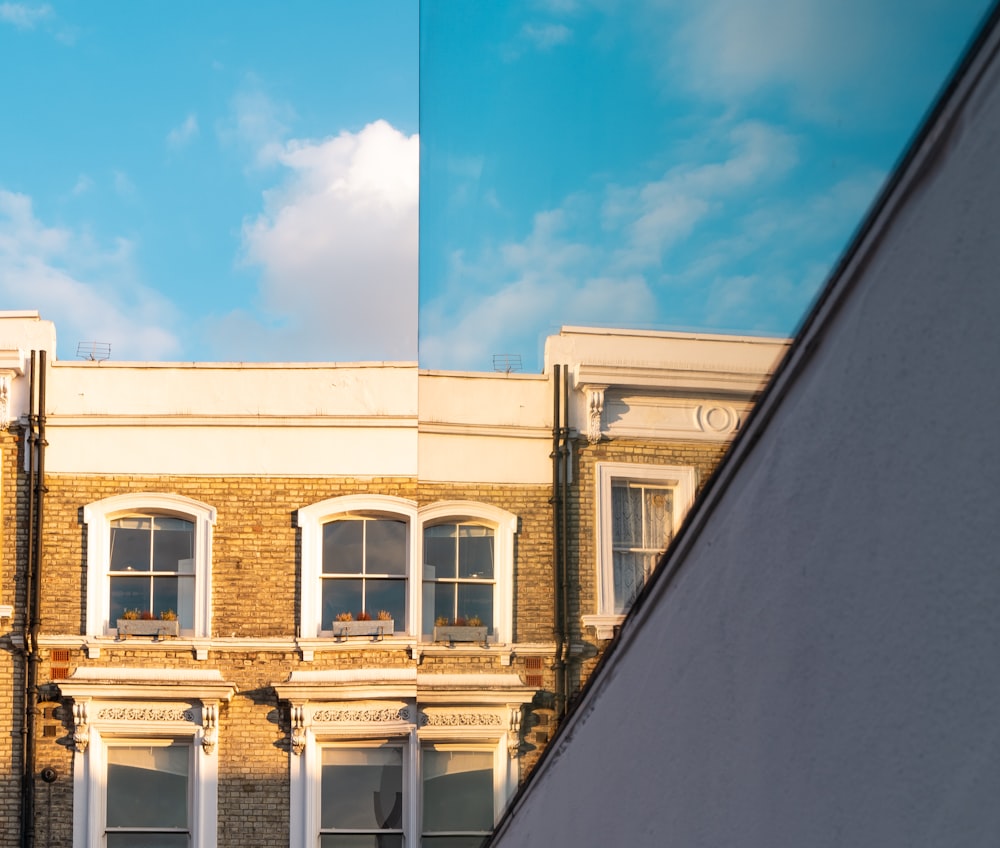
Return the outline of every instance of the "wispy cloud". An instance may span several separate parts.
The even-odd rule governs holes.
[[[569,41],[572,36],[571,30],[563,24],[536,24],[526,23],[521,30],[521,34],[524,39],[539,49],[546,50]]]
[[[240,91],[232,98],[228,115],[217,123],[216,130],[220,143],[226,146],[235,146],[250,154],[256,167],[278,164],[285,142],[290,136],[290,125],[295,115],[291,105],[273,99],[261,88],[258,81],[251,76]]]
[[[0,22],[8,23],[19,29],[28,30],[35,28],[39,23],[53,16],[52,6],[45,4],[41,5],[9,2],[2,2],[0,6]]]
[[[520,352],[529,360],[538,351],[543,337],[563,324],[582,323],[621,326],[711,327],[738,332],[789,333],[814,293],[849,228],[873,196],[882,176],[874,171],[854,173],[834,184],[818,184],[811,192],[792,184],[799,163],[798,139],[779,128],[755,120],[717,128],[698,158],[667,170],[661,178],[631,185],[614,185],[569,196],[556,208],[535,215],[530,232],[523,239],[452,257],[448,288],[439,296],[422,304],[420,361],[428,367],[488,368],[493,352]]]
[[[132,243],[122,238],[100,245],[85,231],[46,225],[35,216],[30,197],[0,189],[0,296],[8,308],[36,309],[56,323],[65,346],[71,350],[75,340],[110,341],[115,359],[165,359],[177,354],[180,345],[170,327],[176,316],[173,306],[157,293],[142,284],[134,267]]]
[[[124,199],[130,199],[135,197],[137,193],[135,184],[126,172],[116,169],[113,173],[113,186],[115,191],[118,196]]]
[[[166,143],[169,148],[176,150],[181,148],[187,145],[195,139],[199,134],[199,126],[196,114],[190,112],[181,124],[170,130],[166,138]]]
[[[401,133],[384,121],[375,121],[356,133],[347,132],[319,141],[293,140],[270,152],[283,170],[283,182],[264,193],[264,212],[243,224],[244,262],[260,268],[262,278],[257,300],[266,322],[242,311],[213,323],[213,333],[227,349],[244,350],[244,358],[287,358],[292,349],[300,359],[416,359],[417,284],[418,138]]]

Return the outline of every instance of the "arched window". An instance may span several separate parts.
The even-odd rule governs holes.
[[[138,493],[111,497],[84,506],[84,521],[88,525],[87,562],[87,635],[106,635],[115,630],[117,620],[129,611],[144,617],[176,616],[182,636],[206,637],[210,635],[211,563],[212,528],[216,518],[215,509],[205,504],[179,495],[159,493]]]
[[[422,530],[422,634],[429,639],[435,624],[467,624],[477,621],[488,628],[488,638],[494,642],[507,643],[513,640],[512,616],[514,539],[517,528],[517,516],[497,507],[472,501],[442,501],[421,509],[419,514]]]
[[[381,613],[391,616],[397,633],[411,633],[416,614],[410,578],[416,543],[413,532],[417,511],[413,501],[391,496],[358,495],[331,498],[298,510],[298,524],[302,531],[301,635],[310,637],[333,634],[336,619],[368,617],[375,620]]]

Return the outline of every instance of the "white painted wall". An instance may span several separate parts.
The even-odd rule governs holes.
[[[997,514],[1000,467],[998,364],[1000,360],[1000,237],[1000,66],[991,58],[1000,44],[995,31],[857,248],[761,409],[708,496],[694,512],[668,563],[673,580],[662,574],[627,624],[616,650],[534,774],[529,789],[501,825],[493,845],[518,846],[906,846],[990,846],[1000,844],[1000,527]]]
[[[420,398],[419,474],[422,480],[440,482],[479,482],[529,484],[551,483],[552,386],[547,376],[515,374],[422,372],[420,378]]]

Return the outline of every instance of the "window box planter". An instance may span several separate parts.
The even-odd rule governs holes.
[[[363,621],[333,621],[332,628],[334,637],[339,639],[354,636],[365,636],[372,637],[377,640],[394,634],[394,620],[376,620]]]
[[[482,643],[485,647],[487,640],[488,626],[469,626],[449,625],[447,626],[435,626],[433,632],[433,638],[435,642],[448,642],[452,644],[457,642],[470,643]]]
[[[117,629],[119,638],[126,638],[130,636],[150,636],[161,639],[168,636],[175,637],[179,636],[179,620],[151,620],[117,619]]]

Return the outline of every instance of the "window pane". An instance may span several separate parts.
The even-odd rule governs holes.
[[[433,585],[434,599],[433,624],[437,624],[438,619],[447,619],[446,623],[450,624],[455,615],[455,584],[447,583],[437,583]]]
[[[189,844],[187,833],[136,833],[132,832],[120,833],[108,832],[107,837],[107,848],[186,848]]]
[[[630,488],[626,485],[612,485],[612,522],[613,542],[616,547],[642,547],[642,490]]]
[[[183,519],[159,516],[153,519],[153,571],[188,572],[193,571],[193,551],[194,523]]]
[[[359,579],[323,579],[322,584],[322,614],[321,625],[322,629],[330,630],[337,615],[348,612],[355,618],[362,609],[362,589],[363,581]]]
[[[152,579],[153,591],[152,611],[155,617],[159,618],[161,613],[166,610],[177,612],[178,602],[178,577],[157,577]]]
[[[493,585],[475,584],[466,584],[458,583],[457,587],[458,607],[458,617],[469,619],[475,616],[482,620],[482,624],[492,629],[493,623]]]
[[[358,574],[362,573],[363,555],[363,542],[364,522],[359,520],[337,520],[323,525],[323,558],[322,567],[323,573]]]
[[[471,526],[461,526],[459,530],[459,577],[466,578],[492,579],[494,570],[494,541],[492,529],[483,527]]]
[[[646,574],[645,569],[647,557],[641,553],[615,551],[613,555],[614,613],[621,613],[626,611],[644,584]]]
[[[457,547],[456,543],[457,525],[438,525],[424,529],[424,549],[425,579],[453,578],[457,577]],[[432,568],[433,572],[428,572],[428,567]]]
[[[112,520],[110,544],[111,548],[110,571],[149,571],[151,567],[150,552],[151,548],[150,519],[127,518]]]
[[[460,831],[489,831],[493,825],[493,754],[487,751],[446,751],[427,748],[423,750],[423,829],[424,833]]]
[[[403,848],[403,834],[380,834],[376,835],[352,834],[323,834],[320,838],[320,848]]]
[[[142,612],[150,609],[151,599],[150,595],[151,589],[149,576],[138,576],[136,577],[111,577],[110,582],[110,608],[109,621],[113,624],[127,609],[136,609]]]
[[[366,573],[375,574],[405,575],[406,561],[406,523],[398,520],[382,519],[369,519],[365,521],[366,527]]]
[[[385,609],[391,614],[397,629],[401,630],[405,629],[405,594],[406,584],[404,580],[392,579],[370,579],[366,581],[365,596],[365,610],[373,619],[377,618],[378,612]]]
[[[672,508],[672,499],[670,489],[646,489],[644,493],[645,507],[644,547],[663,551],[670,540],[670,516]]]
[[[159,618],[164,610],[171,610],[177,614],[180,627],[186,629],[193,628],[194,598],[194,592],[195,584],[193,576],[175,577],[152,577],[153,595],[152,610],[155,617]]]
[[[402,829],[403,811],[402,782],[403,778],[402,753],[401,748],[386,747],[382,748],[328,748],[323,750],[321,784],[321,828],[368,829]]]
[[[170,744],[165,746],[114,746],[108,748],[106,815],[108,827],[188,827],[188,773],[190,745]]]

